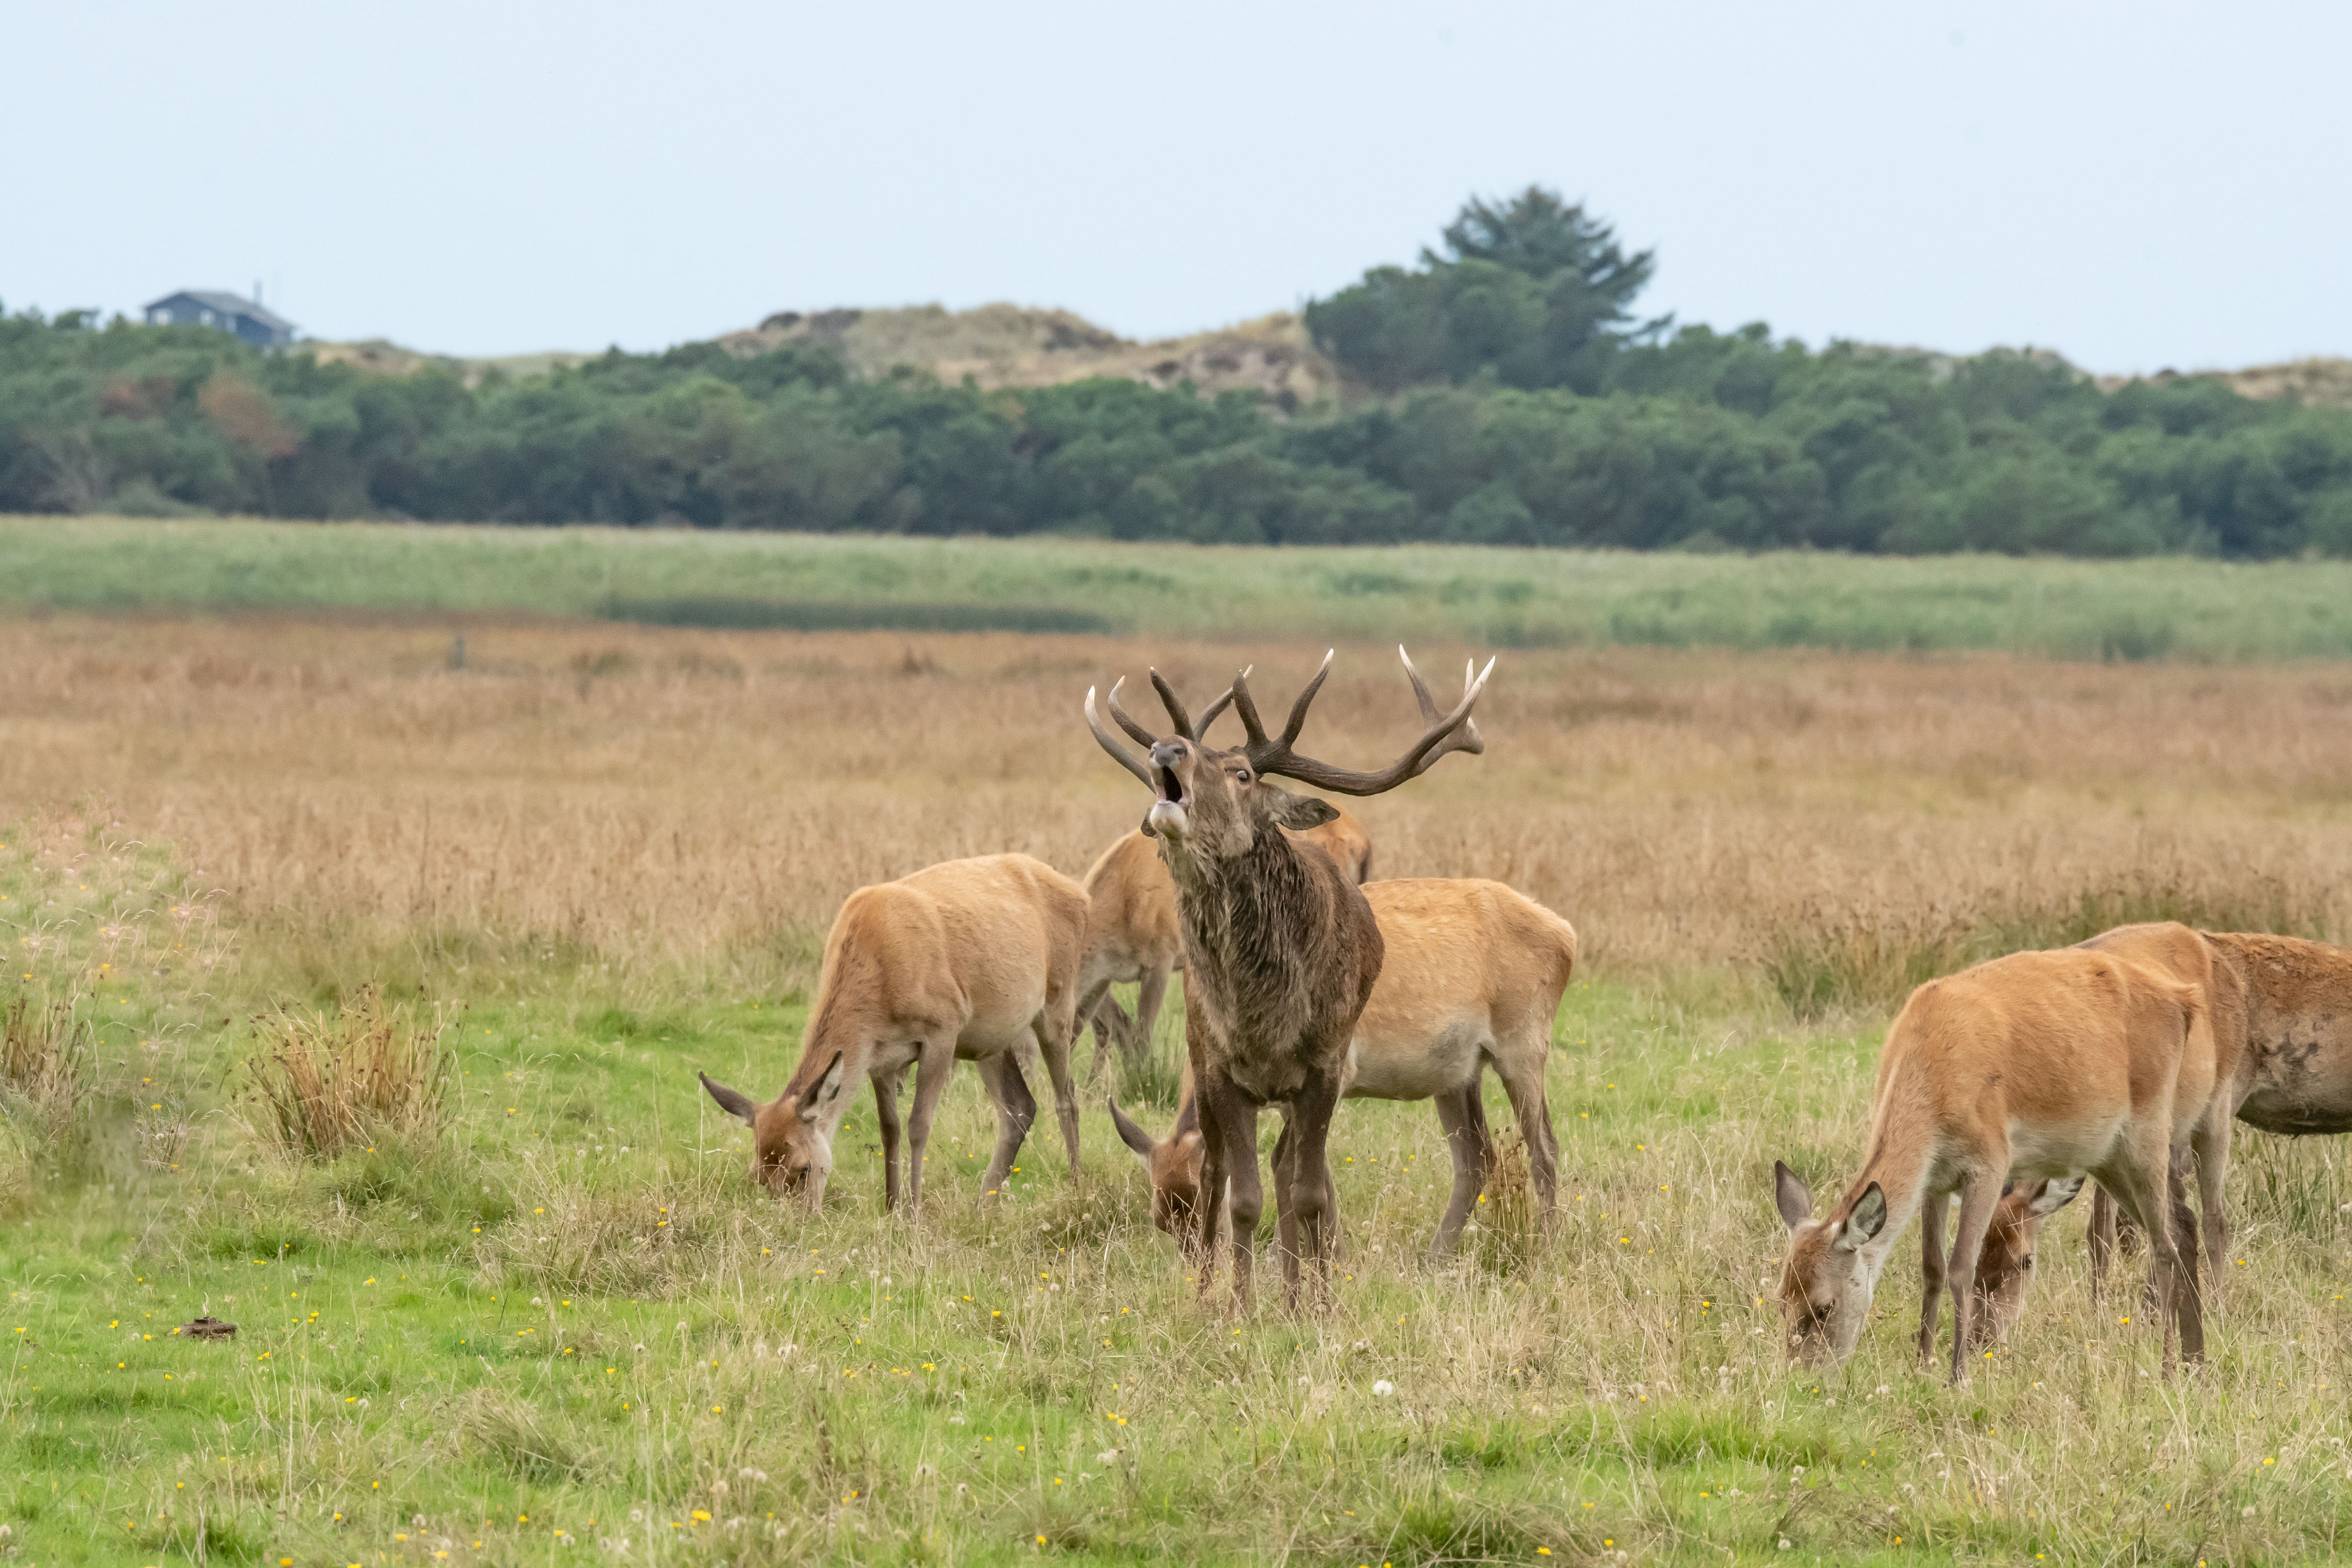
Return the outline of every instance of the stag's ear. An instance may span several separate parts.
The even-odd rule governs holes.
[[[698,1076],[711,1099],[727,1113],[739,1119],[748,1125],[755,1124],[757,1106],[749,1097],[709,1079],[707,1075],[698,1072]]]
[[[814,1122],[821,1119],[832,1103],[840,1094],[843,1085],[843,1054],[837,1050],[832,1061],[818,1080],[801,1097],[800,1110],[803,1121]]]
[[[1114,1098],[1108,1100],[1109,1110],[1117,1131],[1122,1142],[1139,1157],[1149,1161],[1154,1152],[1155,1143],[1149,1134],[1122,1112]]]
[[[1293,795],[1286,791],[1275,791],[1276,797],[1272,811],[1273,818],[1280,826],[1295,831],[1306,831],[1337,819],[1339,811],[1324,801],[1314,796]]]
[[[2036,1218],[2044,1217],[2063,1207],[2079,1194],[2088,1179],[2083,1174],[2071,1177],[2043,1181],[2027,1203],[2027,1213]]]
[[[1807,1184],[1784,1163],[1775,1160],[1775,1202],[1786,1226],[1792,1230],[1811,1218],[1812,1212],[1812,1198]]]
[[[1887,1204],[1884,1194],[1877,1183],[1873,1182],[1856,1201],[1837,1239],[1836,1246],[1841,1251],[1854,1251],[1873,1239],[1883,1228],[1887,1216]]]

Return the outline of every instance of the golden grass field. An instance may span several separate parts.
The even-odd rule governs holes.
[[[1586,959],[1559,1021],[1551,1093],[1562,1142],[1562,1221],[1548,1238],[1523,1233],[1510,1190],[1448,1269],[1416,1261],[1444,1193],[1442,1148],[1427,1107],[1349,1104],[1333,1131],[1348,1251],[1330,1317],[1203,1311],[1146,1215],[1141,1173],[1090,1098],[1079,1183],[1034,1133],[1011,1199],[989,1215],[963,1181],[991,1122],[969,1074],[950,1090],[930,1209],[919,1227],[882,1218],[877,1173],[845,1156],[822,1217],[778,1210],[743,1180],[746,1137],[700,1100],[694,1068],[769,1094],[789,1068],[824,928],[848,889],[951,857],[1017,848],[1077,875],[1144,804],[1084,730],[1084,690],[1155,662],[1190,693],[1219,690],[1242,659],[1274,702],[1313,670],[1320,646],[1144,646],[1077,637],[659,631],[547,623],[468,626],[463,671],[445,627],[59,617],[0,624],[0,933],[23,945],[26,992],[73,996],[93,1022],[86,1094],[149,1153],[29,1165],[0,1246],[18,1344],[0,1395],[0,1512],[29,1562],[994,1562],[1021,1557],[1355,1563],[1903,1561],[2235,1563],[2330,1559],[2348,1515],[2346,1149],[2242,1133],[2231,1183],[2240,1259],[2210,1318],[2211,1365],[2167,1384],[2132,1301],[2088,1302],[2077,1211],[2054,1220],[2030,1320],[1963,1391],[1910,1365],[1916,1252],[1899,1247],[1862,1352],[1841,1381],[1791,1375],[1779,1357],[1772,1159],[1835,1187],[1856,1163],[1878,1033],[1908,984],[1975,957],[2156,913],[2341,938],[2352,931],[2352,671],[2341,666],[2089,666],[1990,657],[1507,651],[1479,712],[1488,748],[1362,807],[1381,876],[1494,876],[1572,919]],[[454,1019],[462,1077],[441,1142],[306,1162],[263,1137],[248,1087],[268,1007],[333,1008],[368,984]],[[1370,766],[1418,731],[1392,648],[1344,645],[1307,734],[1317,755]],[[207,1307],[247,1321],[236,1349],[123,1338]],[[1414,647],[1443,692],[1469,648]],[[870,1146],[870,1099],[839,1146]]]

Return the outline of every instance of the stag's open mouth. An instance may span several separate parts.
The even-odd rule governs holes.
[[[1181,837],[1188,828],[1189,819],[1182,784],[1172,769],[1163,766],[1154,766],[1160,795],[1150,812],[1148,822],[1153,831],[1170,833]]]

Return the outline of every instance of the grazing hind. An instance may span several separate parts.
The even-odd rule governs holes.
[[[711,1099],[754,1131],[752,1176],[778,1196],[800,1195],[813,1210],[820,1206],[834,1161],[832,1143],[860,1079],[872,1081],[883,1144],[887,1208],[895,1208],[900,1195],[898,1092],[909,1066],[916,1074],[906,1187],[910,1212],[919,1212],[925,1152],[938,1101],[958,1059],[975,1061],[998,1111],[997,1144],[983,1184],[984,1195],[999,1193],[1037,1110],[1016,1057],[1034,1040],[1053,1080],[1072,1181],[1079,1172],[1078,1117],[1068,1058],[1075,1031],[1076,982],[1087,905],[1082,888],[1041,862],[1020,854],[943,862],[899,880],[860,889],[847,899],[828,936],[819,989],[800,1061],[777,1100],[763,1105],[702,1075]]]
[[[1942,1292],[1950,1283],[1957,1321],[1949,1367],[1954,1383],[1964,1381],[1979,1310],[1976,1288],[1981,1247],[2007,1179],[2095,1173],[2148,1229],[2157,1292],[2167,1307],[2162,1346],[2169,1367],[2176,1328],[2182,1354],[2201,1361],[2203,1340],[2193,1242],[2175,1207],[2172,1156],[2214,1110],[2214,1041],[2203,990],[2110,953],[2073,949],[2013,954],[1917,987],[1891,1027],[1879,1066],[1864,1168],[1839,1203],[1817,1218],[1811,1191],[1786,1164],[1775,1163],[1776,1204],[1790,1235],[1780,1290],[1790,1358],[1815,1366],[1841,1363],[1857,1344],[1879,1276],[1905,1226],[1919,1219],[1925,1288],[1918,1345],[1922,1361],[1932,1359]],[[1944,1245],[1947,1198],[1958,1192],[1962,1204],[1948,1265]]]

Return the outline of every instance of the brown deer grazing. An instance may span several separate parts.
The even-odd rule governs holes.
[[[1373,883],[1363,889],[1383,937],[1384,963],[1352,1036],[1341,1097],[1434,1101],[1452,1160],[1453,1191],[1428,1249],[1432,1262],[1447,1258],[1494,1167],[1495,1152],[1480,1094],[1482,1071],[1494,1067],[1514,1105],[1542,1211],[1548,1220],[1556,1206],[1558,1152],[1544,1089],[1553,1025],[1575,963],[1578,938],[1568,921],[1502,884],[1480,879],[1412,879]],[[1194,1101],[1187,1094],[1169,1138],[1155,1142],[1112,1103],[1112,1117],[1122,1140],[1144,1160],[1151,1175],[1154,1224],[1186,1242],[1185,1227],[1197,1211],[1203,1152]]]
[[[1107,727],[1089,689],[1085,712],[1097,742],[1156,795],[1146,824],[1159,838],[1174,883],[1184,952],[1187,1046],[1199,1096],[1204,1157],[1201,1191],[1230,1194],[1228,1205],[1201,1204],[1201,1290],[1210,1289],[1220,1212],[1230,1208],[1234,1300],[1248,1306],[1252,1241],[1263,1203],[1255,1153],[1256,1116],[1265,1105],[1287,1104],[1292,1126],[1275,1172],[1277,1216],[1299,1245],[1283,1249],[1286,1295],[1297,1307],[1302,1262],[1313,1274],[1318,1302],[1328,1298],[1331,1188],[1325,1152],[1350,1038],[1382,964],[1382,938],[1364,895],[1328,856],[1276,829],[1307,829],[1332,818],[1333,807],[1272,784],[1275,774],[1341,794],[1370,796],[1399,786],[1467,721],[1493,663],[1399,760],[1375,773],[1347,771],[1299,754],[1294,748],[1331,663],[1330,655],[1295,701],[1279,737],[1266,734],[1242,672],[1227,694],[1247,733],[1243,746],[1209,749],[1171,687],[1153,677],[1176,732],[1159,738],[1123,712],[1114,686],[1108,705],[1122,731],[1148,749],[1149,760],[1136,756]]]
[[[2110,953],[2074,950],[2012,954],[1917,987],[1891,1027],[1878,1070],[1865,1164],[1843,1200],[1817,1220],[1810,1189],[1786,1164],[1775,1163],[1776,1204],[1791,1237],[1780,1291],[1790,1358],[1815,1365],[1843,1362],[1857,1342],[1880,1272],[1906,1225],[1920,1220],[1925,1290],[1918,1345],[1922,1362],[1932,1359],[1941,1294],[1950,1280],[1957,1321],[1950,1376],[1962,1382],[1975,1327],[1979,1253],[2006,1179],[2094,1173],[2148,1230],[2158,1297],[2168,1306],[2162,1350],[2169,1366],[2176,1325],[2182,1354],[2200,1361],[2203,1344],[2192,1232],[2175,1213],[2171,1163],[2214,1105],[2214,1040],[2202,990]],[[1944,1241],[1947,1200],[1957,1191],[1962,1203],[1947,1268]]]
[[[2178,978],[2208,985],[2216,1045],[2218,1095],[2228,1113],[2193,1142],[2206,1256],[2216,1279],[2226,1279],[2230,1238],[2222,1190],[2231,1152],[2232,1117],[2262,1131],[2294,1136],[2352,1131],[2352,951],[2303,939],[2258,933],[2206,933],[2172,921],[2116,927],[2081,945],[2131,957]],[[2103,1187],[2094,1194],[2090,1252],[2095,1296],[2102,1288],[2115,1245],[2116,1212],[2113,1197]]]
[[[1173,883],[1153,839],[1139,829],[1122,836],[1097,858],[1084,879],[1090,906],[1079,983],[1079,1018],[1094,1028],[1097,1047],[1087,1081],[1098,1080],[1113,1044],[1130,1068],[1139,1066],[1149,1047],[1171,973],[1181,965],[1181,952]],[[1372,854],[1369,835],[1355,817],[1335,806],[1336,817],[1296,837],[1326,850],[1351,880],[1364,882]],[[1140,982],[1135,1014],[1130,1017],[1108,992],[1114,983]]]
[[[2031,1285],[2041,1222],[2077,1196],[2088,1178],[2074,1176],[2010,1184],[2004,1191],[1987,1231],[1976,1274],[1977,1313],[1969,1347],[1979,1351],[2005,1339],[2019,1317]]]
[[[896,881],[860,889],[847,899],[827,938],[818,993],[799,1064],[777,1099],[764,1105],[702,1076],[712,1100],[754,1130],[753,1177],[780,1197],[797,1193],[816,1209],[833,1166],[833,1141],[860,1079],[873,1082],[886,1166],[886,1209],[897,1206],[900,1192],[898,1092],[909,1066],[916,1070],[906,1187],[910,1212],[919,1212],[925,1152],[935,1110],[957,1059],[974,1060],[997,1109],[998,1140],[982,1187],[989,1197],[999,1192],[1037,1110],[1015,1058],[1034,1039],[1053,1081],[1071,1176],[1078,1173],[1078,1117],[1069,1063],[1087,898],[1081,887],[1034,858],[1011,854],[945,862]]]

